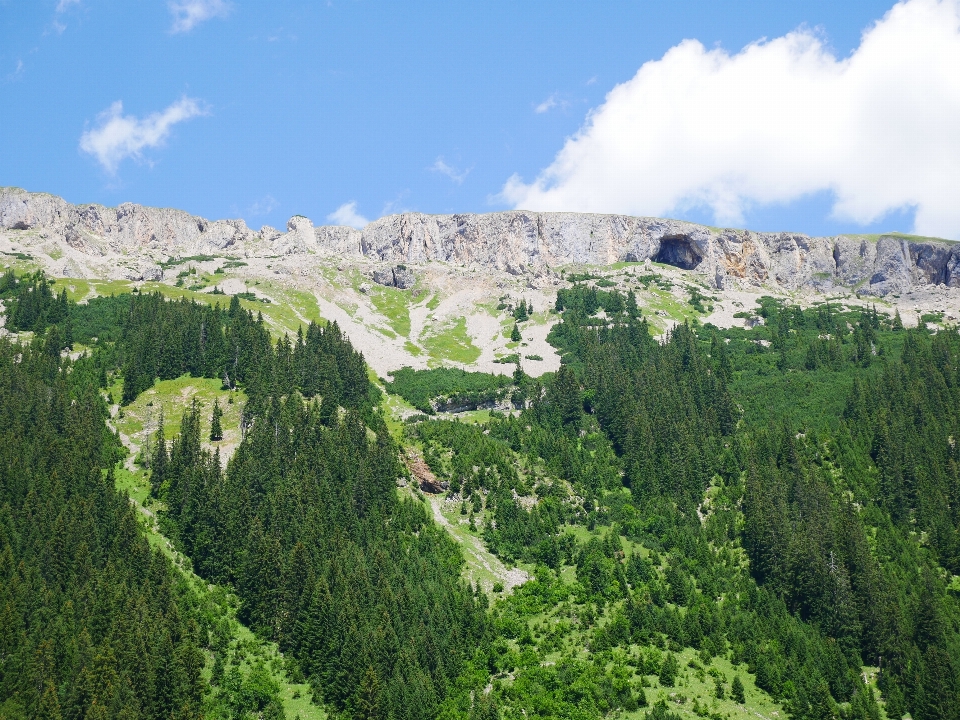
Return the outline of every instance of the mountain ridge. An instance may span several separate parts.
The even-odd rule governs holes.
[[[181,210],[123,203],[114,208],[92,203],[73,205],[55,195],[0,187],[0,230],[38,232],[42,239],[60,241],[81,254],[99,258],[115,252],[139,260],[143,279],[160,279],[164,259],[199,253],[220,253],[242,257],[320,253],[381,262],[419,264],[436,261],[471,267],[486,267],[516,275],[542,275],[564,265],[608,265],[616,262],[653,260],[695,272],[717,289],[774,284],[786,290],[807,288],[822,292],[837,288],[856,288],[859,293],[881,297],[925,286],[960,287],[960,245],[950,241],[890,233],[877,236],[851,235],[813,237],[798,233],[713,228],[685,221],[646,217],[577,213],[547,213],[517,210],[480,214],[430,214],[411,212],[385,216],[359,230],[348,226],[316,225],[302,214],[289,219],[285,232],[266,226],[255,232],[241,219],[208,220]]]

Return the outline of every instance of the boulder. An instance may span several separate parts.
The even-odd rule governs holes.
[[[408,289],[414,286],[416,278],[412,271],[403,265],[398,265],[394,267],[375,269],[372,274],[372,279],[380,285],[402,289]]]
[[[385,269],[375,269],[372,274],[372,279],[378,284],[385,286],[391,287],[395,286],[394,278],[392,269],[389,268]]]

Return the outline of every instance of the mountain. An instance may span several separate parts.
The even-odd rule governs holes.
[[[57,198],[7,189],[0,204],[0,437],[0,719],[56,718],[317,718],[423,720],[762,718],[960,720],[960,341],[953,244],[899,236],[824,238],[725,231],[658,219],[518,212],[459,216],[399,215],[353,230],[291,218],[286,232],[137,206],[72,206]]]
[[[960,287],[960,245],[948,241],[903,235],[812,237],[795,233],[759,233],[746,230],[718,229],[675,220],[615,215],[513,211],[484,214],[429,215],[408,212],[375,220],[361,230],[339,226],[316,226],[302,215],[289,219],[285,233],[267,226],[253,232],[242,219],[210,221],[179,210],[153,208],[127,203],[111,208],[93,204],[72,205],[55,196],[8,188],[0,189],[0,230],[30,231],[44,240],[71,248],[60,274],[82,273],[81,267],[112,256],[124,256],[126,278],[160,280],[159,263],[170,257],[210,254],[247,257],[317,253],[347,258],[416,265],[434,261],[513,274],[541,276],[558,267],[577,264],[596,265],[651,260],[691,271],[716,289],[771,285],[787,291],[806,289],[827,292],[840,288],[854,288],[861,294],[882,297],[929,286]]]

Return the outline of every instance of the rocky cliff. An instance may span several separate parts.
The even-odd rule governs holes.
[[[742,230],[718,230],[690,223],[646,217],[516,211],[482,214],[433,215],[406,213],[381,218],[361,230],[335,226],[318,226],[300,215],[290,219],[285,233],[267,226],[253,232],[242,220],[209,221],[179,210],[152,208],[126,203],[112,209],[92,204],[72,205],[57,196],[0,188],[0,230],[39,232],[41,237],[60,241],[87,255],[122,254],[156,262],[171,256],[214,254],[243,256],[324,253],[395,263],[417,264],[432,261],[494,268],[514,274],[543,274],[560,265],[652,260],[667,263],[705,276],[715,286],[775,284],[787,289],[853,287],[862,293],[881,295],[903,292],[920,285],[960,286],[960,244],[901,235],[814,237],[790,233],[760,233]]]

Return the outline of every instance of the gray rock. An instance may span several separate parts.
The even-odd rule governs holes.
[[[283,234],[278,230],[268,225],[263,225],[258,233],[262,241],[269,242],[273,242]]]
[[[317,246],[322,250],[334,255],[350,257],[358,257],[362,255],[361,245],[362,241],[362,232],[351,227],[341,226],[319,226],[314,229]]]
[[[57,197],[41,193],[29,193],[17,188],[0,188],[0,229],[44,229],[52,237],[84,251],[92,244],[100,243],[116,252],[140,252],[150,249],[159,249],[171,254],[210,254],[227,249],[256,237],[242,220],[221,220],[212,222],[175,209],[150,208],[126,202],[113,209],[94,204],[74,206]]]
[[[254,255],[262,245],[245,246],[248,242],[267,243],[274,254],[323,253],[347,257],[364,257],[391,265],[374,273],[375,282],[407,289],[415,284],[414,272],[398,266],[437,262],[492,268],[519,276],[543,277],[553,267],[571,264],[607,264],[619,261],[665,262],[697,273],[716,288],[774,283],[788,289],[843,287],[874,295],[903,292],[918,287],[936,285],[960,287],[960,246],[953,243],[892,235],[883,236],[876,242],[857,236],[815,238],[793,233],[758,233],[742,230],[718,230],[682,221],[615,215],[513,211],[484,214],[429,215],[410,212],[378,219],[361,230],[336,226],[314,226],[307,217],[291,217],[284,234],[266,225],[256,234],[241,220],[208,221],[178,210],[151,208],[125,203],[113,209],[91,204],[74,206],[55,196],[0,187],[0,229],[34,232],[61,240],[81,253],[102,256],[112,252],[136,257],[234,252],[242,257]]]
[[[158,265],[149,265],[142,268],[142,279],[146,281],[159,281],[163,279],[163,268]]]
[[[134,281],[158,281],[163,279],[163,270],[159,265],[153,264],[140,264],[142,265],[127,268],[123,273],[125,278]]]
[[[389,268],[385,269],[375,269],[372,274],[372,279],[378,284],[385,286],[391,287],[395,286],[394,276],[392,269]]]
[[[907,241],[901,238],[893,236],[881,236],[877,242],[873,273],[869,280],[869,285],[861,290],[866,293],[881,296],[893,293],[902,293],[914,287],[914,273],[915,267],[910,258],[910,251]]]
[[[273,239],[272,244],[274,252],[282,255],[303,254],[317,248],[317,241],[312,221],[305,217],[300,215],[290,218],[287,223],[287,232]]]
[[[408,289],[414,286],[416,279],[412,271],[411,271],[403,265],[393,268],[394,285],[400,289]]]
[[[414,286],[416,279],[414,273],[403,265],[399,265],[389,268],[378,268],[373,271],[372,276],[373,280],[380,285],[402,289],[408,289]]]

